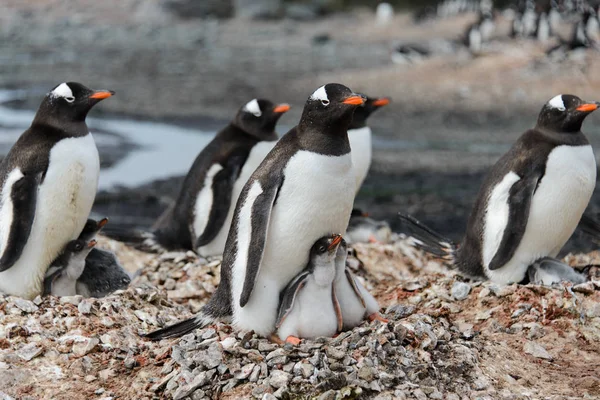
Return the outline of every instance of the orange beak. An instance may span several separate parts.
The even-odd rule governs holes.
[[[88,248],[90,248],[94,247],[97,243],[97,241],[93,239],[93,241],[92,239],[89,243],[88,241]]]
[[[328,250],[332,250],[333,249],[340,243],[342,239],[342,235],[337,234],[333,234],[334,238],[330,245],[329,244]]]
[[[290,110],[290,105],[285,103],[281,103],[283,104],[280,104],[275,107],[274,106],[273,112],[278,113],[284,113]]]
[[[108,218],[105,218],[101,219],[98,223],[98,227],[101,228],[107,224],[108,222]]]
[[[598,107],[598,105],[593,103],[586,103],[588,104],[583,104],[576,108],[577,111],[584,112],[590,112],[595,111]]]
[[[92,99],[97,99],[101,100],[110,97],[116,93],[114,91],[100,90],[95,92],[88,97]]]
[[[364,104],[365,101],[363,97],[358,95],[354,95],[349,97],[344,100],[343,101],[344,104],[353,105],[360,105]]]
[[[390,99],[386,97],[382,98],[380,98],[374,101],[373,104],[375,106],[379,107],[388,105],[390,103]]]

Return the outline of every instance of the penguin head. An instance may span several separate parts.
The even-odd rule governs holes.
[[[89,240],[89,241],[78,239],[69,242],[66,246],[65,250],[75,255],[82,255],[86,256],[96,244],[96,240]]]
[[[291,108],[287,103],[275,104],[268,100],[264,99],[253,99],[244,105],[238,112],[234,119],[233,124],[252,136],[260,140],[271,139],[275,132],[275,126],[282,115]]]
[[[350,123],[349,129],[358,129],[366,126],[366,121],[371,114],[379,109],[384,106],[388,105],[391,102],[389,97],[374,98],[366,96],[366,102],[361,106],[357,107],[353,115],[351,125]]]
[[[356,109],[364,104],[366,99],[364,95],[354,93],[347,87],[343,85],[335,83],[330,83],[320,87],[310,96],[305,104],[300,124],[308,127],[321,126],[328,128],[333,131],[342,131],[346,132],[352,120],[352,117]]]
[[[323,237],[317,240],[312,247],[310,253],[311,260],[316,261],[315,264],[319,264],[319,260],[323,262],[332,261],[335,256],[337,252],[339,247],[343,240],[342,235],[338,234],[332,234],[332,235]]]
[[[563,94],[555,96],[544,105],[538,117],[537,126],[551,131],[568,133],[573,132],[575,133],[580,131],[583,122],[586,117],[600,106],[599,102],[587,102],[574,95]]]
[[[106,224],[108,222],[108,218],[104,218],[98,221],[92,219],[88,219],[81,233],[80,234],[79,239],[82,239],[94,237]]]
[[[92,107],[100,101],[114,95],[114,91],[102,90],[92,90],[77,82],[60,83],[45,96],[36,115],[36,119],[44,118],[47,119],[54,119],[60,122],[80,122],[85,121],[87,114]]]

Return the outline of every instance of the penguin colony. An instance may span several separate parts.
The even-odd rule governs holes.
[[[176,202],[157,221],[152,232],[125,232],[116,230],[109,234],[147,250],[188,249],[205,256],[223,255],[220,284],[210,299],[195,317],[147,334],[152,339],[178,336],[218,320],[231,322],[237,329],[252,330],[275,341],[296,344],[302,339],[329,336],[357,326],[366,319],[384,321],[375,299],[347,267],[348,242],[386,240],[392,234],[388,225],[372,220],[360,210],[353,210],[354,198],[365,179],[371,162],[371,132],[366,120],[375,111],[391,102],[388,98],[370,98],[335,82],[318,87],[307,99],[299,123],[279,139],[274,126],[290,107],[287,103],[276,104],[266,99],[252,99],[240,108],[232,121],[201,151],[189,170]],[[99,171],[98,152],[84,119],[97,102],[115,95],[113,91],[95,91],[75,82],[58,84],[44,98],[30,128],[22,134],[0,166],[0,292],[30,298],[40,295],[101,297],[130,284],[130,278],[113,254],[97,248],[95,237],[107,225],[107,218],[97,221],[88,218],[96,193]],[[555,96],[542,107],[537,121],[490,170],[476,199],[460,247],[410,216],[399,214],[405,231],[411,235],[414,245],[439,257],[468,277],[491,280],[500,284],[534,282],[549,285],[565,280],[578,283],[586,278],[555,258],[576,228],[591,197],[596,181],[596,164],[593,149],[580,129],[586,117],[600,105],[568,94]],[[595,221],[586,221],[586,228],[595,232]]]

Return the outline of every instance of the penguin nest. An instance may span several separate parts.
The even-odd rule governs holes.
[[[281,347],[250,332],[237,332],[224,323],[199,329],[179,339],[149,342],[138,335],[191,316],[201,307],[218,285],[220,260],[204,260],[191,253],[143,254],[105,238],[101,245],[114,251],[129,271],[145,266],[135,277],[130,288],[101,299],[84,299],[79,296],[28,300],[0,296],[0,398],[50,398],[87,399],[92,398],[153,399],[254,398],[261,399],[290,398],[349,399],[353,398],[404,399],[516,398],[520,396],[558,398],[600,396],[600,294],[598,281],[572,287],[511,286],[501,287],[485,282],[467,282],[409,246],[406,240],[398,239],[390,244],[355,244],[359,260],[351,259],[352,266],[383,307],[389,323],[367,322],[334,338],[305,339],[297,348],[287,344]],[[566,257],[571,265],[599,262],[600,253]]]

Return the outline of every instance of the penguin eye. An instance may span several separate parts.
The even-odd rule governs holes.
[[[324,246],[320,246],[319,248],[319,252],[324,253],[326,251],[326,247]]]
[[[330,104],[330,101],[326,99],[322,99],[321,101],[322,105],[327,106]]]
[[[71,96],[67,97],[64,97],[65,100],[69,103],[73,103],[75,100],[75,98]]]
[[[81,244],[77,244],[76,246],[76,250],[81,250],[82,249],[82,245]]]

